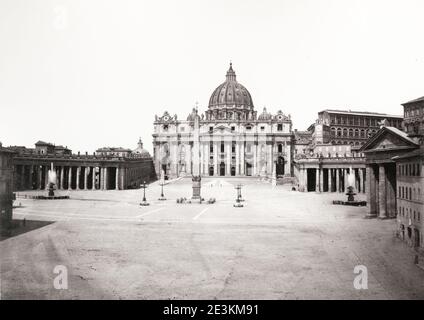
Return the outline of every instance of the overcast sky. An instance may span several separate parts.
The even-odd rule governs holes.
[[[206,110],[210,94],[223,81],[231,59],[238,80],[250,91],[256,110],[282,111],[292,115],[294,127],[304,131],[316,118],[318,110],[334,108],[402,114],[402,103],[424,95],[424,1],[289,0],[138,1],[76,0],[63,1],[31,0],[0,0],[0,140],[5,145],[24,145],[30,147],[38,140],[66,145],[74,151],[91,152],[102,146],[135,147],[139,136],[151,152],[154,115],[168,111],[185,119],[198,100],[201,112]]]

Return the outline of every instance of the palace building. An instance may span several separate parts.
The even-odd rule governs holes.
[[[143,181],[150,181],[156,178],[153,162],[149,153],[144,149],[141,140],[135,150],[111,147],[100,148],[92,154],[79,154],[73,154],[69,148],[41,141],[35,142],[35,148],[28,148],[21,146],[14,146],[7,148],[15,152],[13,160],[15,175],[14,185],[16,190],[39,190],[46,189],[48,185],[48,172],[52,164],[57,174],[57,190],[105,190],[112,189],[121,190],[131,188],[138,188]]]
[[[253,100],[249,91],[237,81],[235,72],[230,64],[225,81],[212,92],[207,109],[204,113],[199,113],[197,107],[190,113],[186,119],[179,119],[177,115],[171,116],[166,110],[162,116],[155,116],[153,140],[155,169],[158,176],[163,172],[167,178],[172,178],[194,174],[193,159],[194,146],[198,141],[200,163],[199,172],[200,176],[261,176],[266,177],[275,176],[279,179],[290,178],[293,174],[292,162],[294,138],[292,130],[292,122],[290,116],[285,114],[281,111],[273,114],[264,109],[259,113],[255,110]],[[199,128],[195,127],[197,117]]]
[[[327,109],[318,113],[318,118],[316,124],[311,128],[316,136],[316,141],[321,143],[342,144],[350,144],[354,149],[358,149],[371,137],[379,130],[382,121],[386,121],[387,125],[400,129],[402,129],[403,116],[398,116],[372,112],[344,110],[335,110]]]
[[[367,183],[367,217],[390,218],[397,218],[398,236],[419,251],[424,252],[423,234],[424,230],[424,195],[424,100],[424,96],[403,104],[404,110],[404,132],[385,123],[377,133],[364,144],[360,151],[365,154]]]

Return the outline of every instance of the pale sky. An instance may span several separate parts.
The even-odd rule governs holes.
[[[151,152],[154,115],[168,111],[185,119],[198,100],[200,112],[206,111],[211,92],[223,81],[231,59],[239,81],[250,91],[257,111],[261,112],[265,105],[270,112],[282,111],[292,116],[294,128],[305,130],[317,117],[317,111],[327,108],[382,112],[401,115],[403,111],[400,104],[424,95],[424,1],[356,0],[214,0],[142,1],[78,0],[58,1],[36,0],[0,0],[0,140],[5,145],[23,145],[30,147],[39,140],[66,145],[75,152],[92,152],[103,146],[118,146],[134,148],[140,136],[146,148]]]

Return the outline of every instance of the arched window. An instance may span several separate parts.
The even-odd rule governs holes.
[[[279,153],[283,152],[283,148],[282,144],[278,144],[278,151]]]

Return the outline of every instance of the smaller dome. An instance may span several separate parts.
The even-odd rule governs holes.
[[[132,151],[133,154],[138,157],[150,157],[150,153],[145,149],[143,148],[143,144],[141,138],[139,138],[139,140],[137,144],[137,148]]]
[[[272,119],[272,115],[271,114],[267,112],[266,108],[264,106],[263,111],[258,117],[258,120],[268,120]]]

